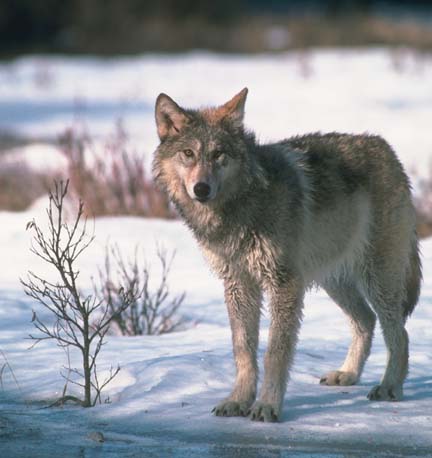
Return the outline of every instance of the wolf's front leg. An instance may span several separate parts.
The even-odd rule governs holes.
[[[303,287],[298,281],[293,279],[285,284],[273,289],[270,302],[271,322],[268,345],[264,361],[265,373],[259,399],[253,406],[250,413],[251,419],[257,421],[274,422],[280,419],[282,407],[288,376],[288,372],[294,357],[298,334],[302,316],[302,310],[304,291]]]
[[[234,388],[230,396],[218,404],[212,411],[218,416],[246,416],[255,399],[258,371],[256,357],[258,342],[261,299],[261,293],[260,289],[254,280],[248,276],[243,275],[241,279],[226,279],[224,283],[225,289],[225,296],[232,333],[233,349],[237,372]]]

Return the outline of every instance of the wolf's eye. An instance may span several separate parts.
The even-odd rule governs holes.
[[[213,156],[215,160],[217,160],[222,157],[223,153],[224,152],[220,150],[216,150],[215,152],[214,150]]]
[[[188,159],[190,159],[194,157],[194,153],[191,149],[187,149],[183,151],[183,155]]]

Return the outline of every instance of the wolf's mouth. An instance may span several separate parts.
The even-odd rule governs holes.
[[[195,197],[195,200],[201,203],[205,203],[209,201],[211,199],[208,197],[205,198],[201,197]]]

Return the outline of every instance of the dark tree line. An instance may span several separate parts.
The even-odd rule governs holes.
[[[229,50],[230,44],[226,44],[224,35],[229,28],[250,17],[276,17],[303,14],[318,14],[328,17],[335,17],[347,14],[360,13],[364,14],[379,8],[380,2],[373,0],[304,0],[150,0],[0,0],[0,52],[3,56],[26,52],[137,52],[151,50],[178,50],[201,45]],[[426,7],[431,5],[432,1],[416,0],[409,2],[394,0],[386,2],[386,6]],[[202,36],[207,32],[215,34],[214,38],[207,40]]]

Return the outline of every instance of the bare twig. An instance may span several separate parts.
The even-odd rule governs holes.
[[[151,291],[149,287],[150,270],[146,264],[139,266],[136,248],[134,259],[126,261],[122,256],[118,246],[113,245],[106,248],[105,264],[99,271],[99,285],[95,285],[96,294],[102,302],[106,303],[106,312],[111,318],[111,324],[123,335],[151,335],[167,333],[177,330],[184,322],[183,318],[177,315],[179,309],[185,298],[185,293],[175,297],[169,296],[168,279],[175,253],[168,255],[166,250],[158,246],[157,254],[161,267],[161,275],[159,284],[155,291]]]
[[[0,353],[5,361],[0,370],[0,384],[3,389],[3,375],[5,370],[8,368],[16,385],[20,392],[22,393],[22,391],[14,372],[12,367],[9,362],[7,357],[3,350],[0,349]]]

